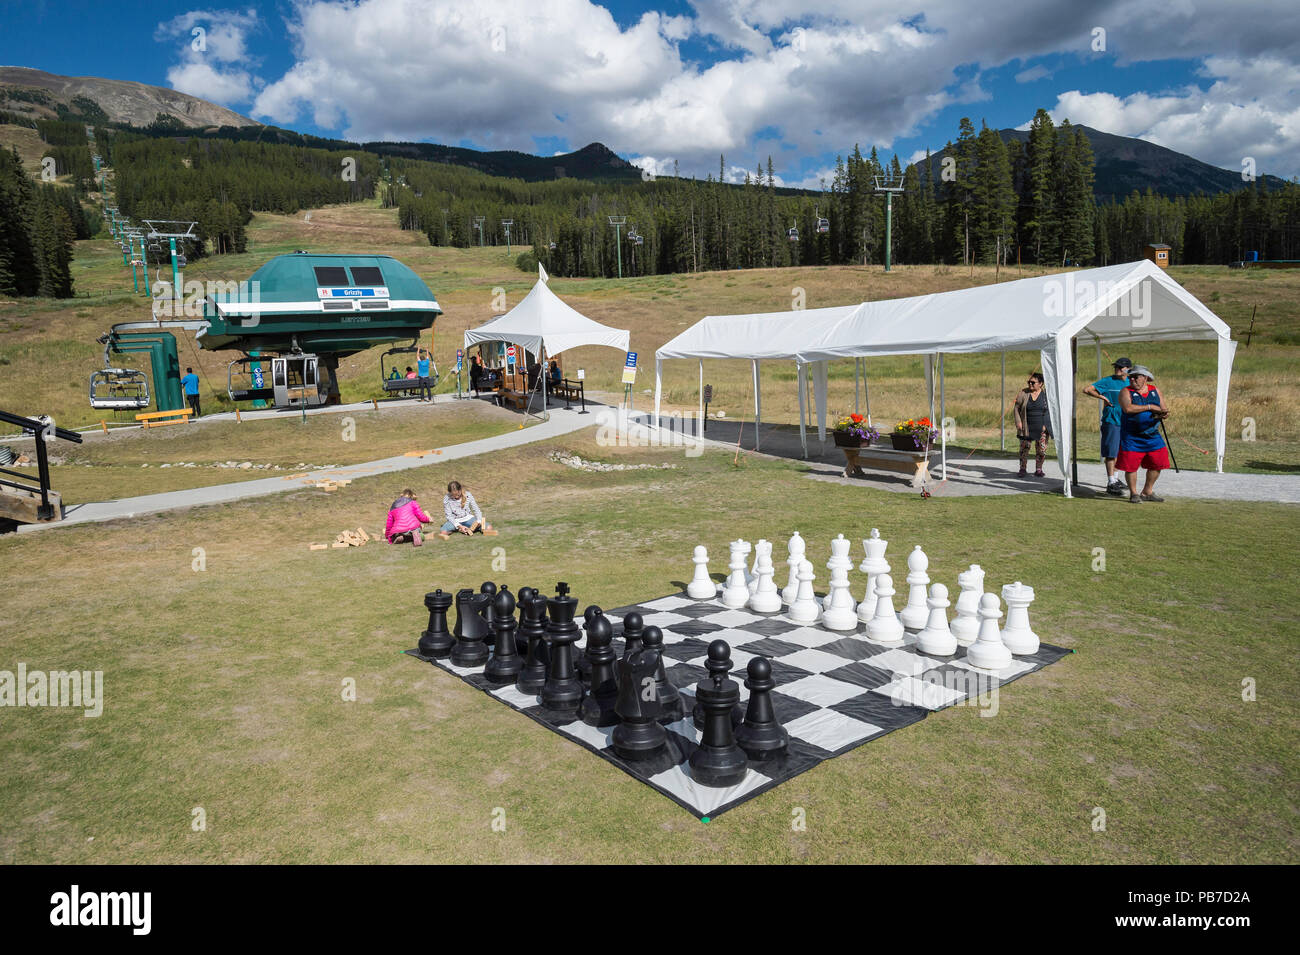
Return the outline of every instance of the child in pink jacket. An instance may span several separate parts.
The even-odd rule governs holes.
[[[387,515],[385,530],[385,536],[389,543],[397,543],[399,538],[409,537],[414,546],[422,546],[421,525],[432,522],[432,518],[422,510],[413,491],[407,487],[393,503]]]

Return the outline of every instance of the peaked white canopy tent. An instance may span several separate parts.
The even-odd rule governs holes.
[[[1061,273],[954,291],[833,308],[706,317],[656,351],[655,422],[659,423],[663,361],[692,358],[699,360],[702,392],[704,358],[749,359],[753,365],[756,419],[760,416],[757,363],[766,359],[794,360],[798,367],[802,433],[807,375],[811,366],[820,437],[825,440],[828,360],[915,354],[926,356],[928,382],[937,359],[940,374],[940,400],[942,404],[943,354],[1039,349],[1065,495],[1070,496],[1073,405],[1076,387],[1072,354],[1073,340],[1109,345],[1132,342],[1182,340],[1217,341],[1218,363],[1214,429],[1218,471],[1222,471],[1226,437],[1227,393],[1236,344],[1227,325],[1160,268],[1146,260],[1114,266]]]
[[[490,342],[504,342],[520,346],[526,351],[538,356],[544,370],[548,358],[573,348],[589,345],[600,345],[628,351],[630,346],[629,330],[614,329],[591,320],[564,302],[548,288],[549,275],[539,263],[539,277],[535,285],[519,304],[504,314],[464,333],[464,347]],[[543,409],[546,405],[545,392],[547,375],[540,375],[542,382]]]

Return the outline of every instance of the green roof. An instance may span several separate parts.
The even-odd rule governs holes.
[[[388,255],[342,255],[293,253],[274,257],[253,273],[247,281],[258,284],[261,302],[271,303],[302,302],[319,302],[317,288],[371,284],[355,281],[350,274],[354,267],[379,268],[389,299],[436,302],[434,294],[413,270],[398,260]],[[316,268],[346,268],[347,281],[323,283],[317,280]],[[226,297],[218,295],[218,301],[224,301]]]

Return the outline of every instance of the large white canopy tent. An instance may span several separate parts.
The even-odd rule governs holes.
[[[655,423],[659,423],[664,359],[698,359],[702,392],[704,358],[749,359],[753,364],[756,418],[762,413],[758,393],[758,362],[767,359],[794,360],[798,367],[802,433],[806,375],[811,367],[820,436],[825,437],[828,360],[916,354],[927,356],[927,380],[937,358],[941,383],[943,354],[1039,349],[1065,495],[1071,494],[1072,413],[1075,390],[1072,344],[1075,338],[1098,345],[1148,341],[1189,340],[1218,341],[1218,363],[1214,429],[1218,471],[1222,471],[1225,448],[1227,392],[1236,344],[1227,325],[1153,262],[1143,260],[1114,266],[1047,275],[962,290],[832,308],[740,315],[707,316],[656,351]]]
[[[520,346],[526,351],[538,356],[544,370],[548,358],[573,348],[589,345],[600,345],[628,351],[630,346],[629,330],[614,329],[591,320],[564,302],[548,288],[549,276],[540,264],[538,281],[520,303],[504,314],[464,333],[464,348],[488,342],[504,342]],[[543,409],[546,404],[545,391],[547,374],[540,375],[543,392]]]

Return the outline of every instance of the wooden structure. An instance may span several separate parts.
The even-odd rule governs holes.
[[[136,420],[140,421],[143,429],[188,422],[193,410],[187,407],[182,409],[135,414]]]
[[[897,472],[911,477],[911,486],[919,490],[929,478],[928,465],[929,451],[902,451],[882,447],[869,446],[857,448],[842,447],[846,460],[845,477],[862,478],[867,476],[862,469],[862,463],[873,469]]]
[[[1170,262],[1171,246],[1161,243],[1149,243],[1144,247],[1143,254],[1144,258],[1151,261],[1162,269],[1167,268]]]

